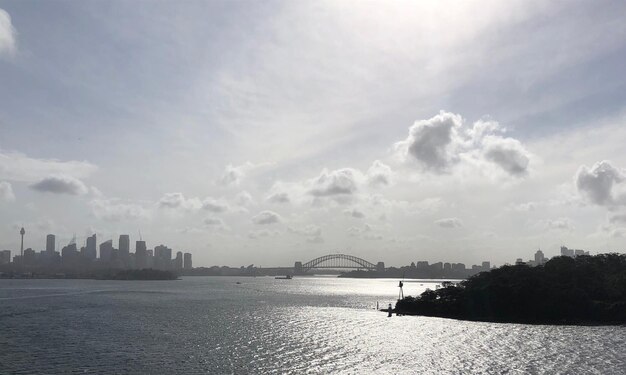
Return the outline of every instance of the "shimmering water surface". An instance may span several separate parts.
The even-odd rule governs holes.
[[[14,280],[0,280],[0,374],[95,373],[161,374],[230,373],[397,373],[450,374],[469,373],[626,374],[626,327],[536,326],[469,322],[423,317],[388,317],[374,309],[378,301],[381,307],[397,298],[397,280],[366,280],[317,277],[277,280],[271,278],[188,277],[177,281]],[[422,280],[405,283],[405,294],[415,294],[435,285]]]

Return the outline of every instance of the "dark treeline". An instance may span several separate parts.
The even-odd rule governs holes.
[[[543,266],[531,267],[523,265],[505,266],[475,275],[461,283],[436,290],[428,290],[417,297],[407,297],[397,302],[396,313],[433,316],[479,321],[560,324],[626,324],[626,255],[614,254],[602,254],[597,256],[559,257],[551,259]]]

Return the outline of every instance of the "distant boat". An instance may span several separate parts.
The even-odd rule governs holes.
[[[292,279],[292,276],[291,275],[288,275],[284,276],[276,276],[275,279],[284,279],[288,280]]]

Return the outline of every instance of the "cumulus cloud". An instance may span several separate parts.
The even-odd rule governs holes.
[[[441,111],[438,115],[426,120],[417,121],[410,127],[407,139],[396,143],[395,148],[401,160],[408,162],[416,162],[426,170],[436,173],[450,173],[454,166],[464,161],[469,165],[473,165],[479,168],[486,163],[493,165],[510,176],[521,177],[527,174],[531,158],[530,154],[518,140],[501,135],[506,131],[495,121],[477,121],[470,127],[466,126],[461,116],[457,114]]]
[[[203,206],[201,201],[197,198],[193,198],[187,199],[183,194],[179,192],[173,193],[166,193],[157,203],[159,207],[164,208],[174,209],[181,208],[190,210],[194,210],[198,209]]]
[[[227,202],[209,197],[202,201],[202,208],[208,211],[216,213],[220,213],[225,212],[229,210],[229,206]]]
[[[384,186],[392,184],[392,178],[393,172],[391,168],[387,165],[376,159],[367,171],[366,176],[368,184],[372,186]]]
[[[248,161],[248,162],[237,166],[233,166],[232,164],[227,165],[223,173],[217,181],[218,184],[226,186],[233,185],[239,185],[246,176],[251,172],[256,169],[264,167],[271,165],[271,163],[265,163],[255,164]]]
[[[312,195],[316,197],[323,197],[339,195],[350,195],[355,193],[358,188],[358,179],[360,172],[351,168],[345,168],[331,171],[324,169],[319,176],[310,181],[311,185],[309,192]]]
[[[268,202],[275,203],[289,203],[290,201],[289,194],[285,192],[278,192],[280,193],[275,193],[270,195],[267,199]]]
[[[352,217],[360,219],[365,217],[365,214],[359,210],[355,208],[351,208],[353,209],[347,209],[343,211],[344,214]]]
[[[605,160],[596,163],[590,168],[584,165],[580,167],[575,176],[575,184],[580,195],[584,197],[590,202],[597,205],[606,206],[612,206],[625,203],[624,187],[619,185],[626,179],[626,175],[624,171],[613,166],[610,162]]]
[[[84,178],[92,174],[98,168],[94,165],[85,161],[62,161],[54,159],[42,159],[32,158],[20,153],[0,151],[0,178],[5,180],[27,182],[35,182],[52,175],[72,176],[75,178]]]
[[[0,56],[13,56],[15,53],[17,48],[16,37],[17,33],[14,27],[13,27],[10,15],[4,10],[0,8]]]
[[[85,195],[89,190],[83,182],[71,176],[63,175],[56,176],[49,176],[29,186],[36,191],[47,193],[77,195]]]
[[[462,125],[462,116],[442,111],[439,114],[427,120],[416,121],[413,126],[410,127],[407,139],[396,144],[397,148],[405,159],[411,158],[419,162],[427,169],[438,171],[442,171],[447,170],[451,163],[455,162],[456,158],[454,151],[455,146],[454,141],[457,137],[458,130]]]
[[[434,224],[442,228],[455,228],[462,227],[463,225],[462,221],[458,218],[454,217],[450,218],[446,218],[440,219],[435,221]]]
[[[256,215],[251,219],[254,224],[261,225],[265,225],[277,223],[283,220],[281,218],[277,213],[267,210],[263,211]]]
[[[113,199],[95,199],[90,202],[93,215],[100,219],[117,222],[120,221],[128,221],[149,218],[149,213],[142,206],[134,203],[126,203]]]
[[[529,154],[518,140],[493,136],[488,136],[484,138],[483,143],[484,148],[483,150],[486,160],[490,161],[496,164],[511,175],[520,176],[527,173],[529,162]]]
[[[6,182],[0,182],[0,201],[13,201],[15,200],[15,196],[13,192],[12,186],[10,183]]]

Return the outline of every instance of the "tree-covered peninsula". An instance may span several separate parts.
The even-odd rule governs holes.
[[[593,256],[557,257],[550,260],[543,266],[531,267],[525,265],[505,266],[475,275],[461,283],[434,290],[428,290],[417,297],[407,297],[398,301],[394,310],[399,314],[431,316],[478,321],[546,324],[626,324],[626,255],[612,253]]]

